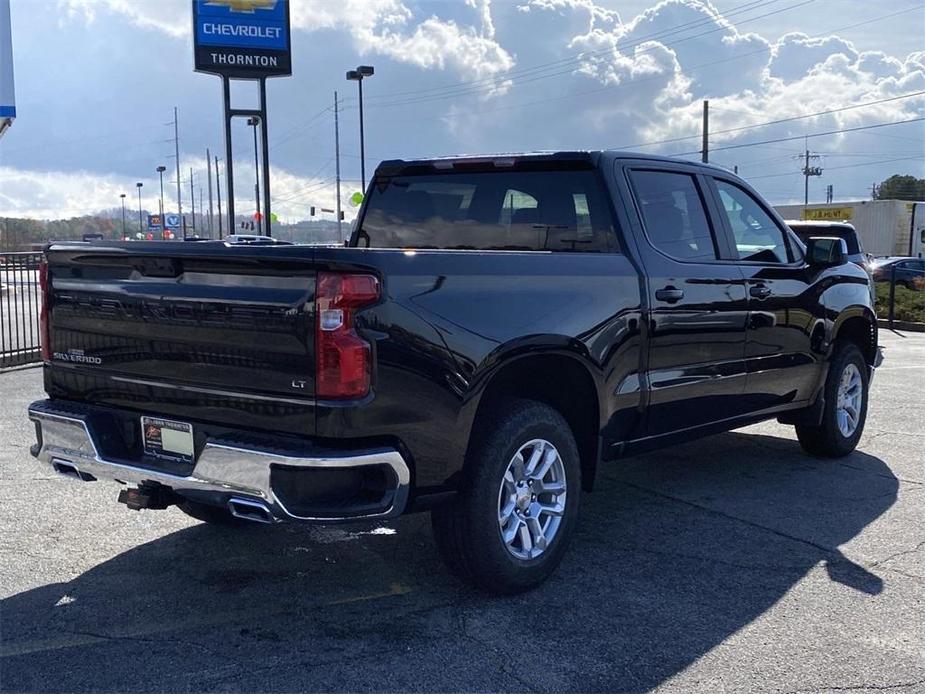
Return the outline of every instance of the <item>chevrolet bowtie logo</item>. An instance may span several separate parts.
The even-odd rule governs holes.
[[[278,0],[210,0],[205,4],[215,6],[226,6],[233,12],[237,12],[253,14],[258,9],[271,10],[275,8]]]

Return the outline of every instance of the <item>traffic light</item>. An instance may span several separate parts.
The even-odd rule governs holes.
[[[310,216],[315,216],[315,206],[310,206]]]

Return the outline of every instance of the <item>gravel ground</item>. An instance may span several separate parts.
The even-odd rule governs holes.
[[[441,567],[424,514],[377,525],[219,529],[190,520],[177,510],[133,513],[115,502],[116,486],[63,479],[36,464],[27,452],[34,435],[24,413],[28,402],[42,395],[39,369],[0,373],[0,689],[11,692],[439,690],[756,692],[925,691],[925,335],[882,333],[887,360],[875,379],[867,428],[858,453],[837,462],[810,459],[799,450],[792,429],[772,422],[615,463],[601,471],[597,492],[584,496],[580,528],[563,565],[548,585],[516,598],[489,598],[460,585]]]

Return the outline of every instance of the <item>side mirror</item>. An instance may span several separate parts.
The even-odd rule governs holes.
[[[846,263],[848,252],[845,240],[837,237],[813,237],[807,240],[806,249],[806,260],[809,265],[819,267],[836,267]]]

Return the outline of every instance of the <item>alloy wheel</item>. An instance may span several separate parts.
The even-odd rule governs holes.
[[[552,543],[560,527],[566,506],[567,486],[564,463],[556,447],[545,439],[534,439],[522,445],[509,462],[500,486],[498,500],[498,522],[502,539],[509,552],[515,557],[522,560],[533,560],[542,555]]]

